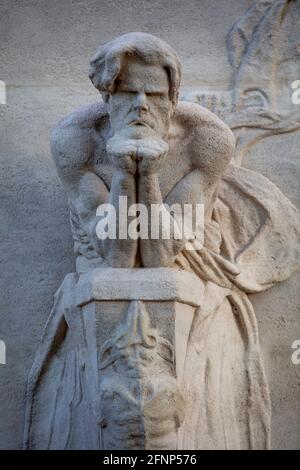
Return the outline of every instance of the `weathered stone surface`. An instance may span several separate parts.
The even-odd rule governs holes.
[[[4,448],[18,448],[22,439],[23,398],[25,379],[37,347],[38,340],[52,303],[52,296],[64,274],[73,269],[66,202],[49,156],[48,143],[48,131],[62,115],[77,107],[97,98],[85,80],[86,57],[99,42],[103,43],[120,32],[119,18],[115,11],[120,11],[119,2],[109,2],[109,9],[104,2],[81,2],[77,9],[67,2],[59,5],[40,2],[38,6],[30,2],[25,5],[9,1],[7,5],[9,15],[1,29],[7,36],[1,42],[5,49],[1,75],[8,85],[8,106],[0,108],[3,119],[1,143],[3,158],[3,189],[7,188],[8,200],[3,200],[4,213],[1,223],[2,228],[9,236],[2,240],[5,268],[1,272],[3,286],[1,336],[6,341],[8,365],[1,368],[1,387],[11,399],[1,405],[1,431],[0,446]],[[165,39],[177,49],[184,63],[184,84],[197,87],[201,85],[222,95],[229,82],[231,71],[227,62],[224,39],[232,24],[241,18],[252,1],[205,2],[200,9],[198,2],[190,2],[187,9],[182,3],[164,2],[163,12],[156,2],[151,2],[151,23],[148,16],[132,5],[122,4],[122,26],[126,32],[135,29],[152,32]],[[291,363],[291,344],[298,334],[299,310],[298,273],[291,280],[265,293],[252,296],[260,325],[262,346],[270,384],[273,407],[273,448],[299,448],[299,369]],[[298,145],[297,135],[290,133],[272,135],[254,145],[243,161],[246,166],[267,176],[300,208]],[[163,13],[172,18],[172,31],[165,25]],[[90,25],[89,34],[81,34],[86,24]],[[196,44],[192,52],[190,48],[191,43]],[[22,68],[22,75],[18,73],[17,67]],[[63,61],[57,57],[70,58]]]
[[[260,2],[252,2],[249,9],[229,30],[226,43],[232,72],[226,91],[198,89],[191,89],[185,93],[185,97],[204,105],[222,117],[231,127],[237,138],[237,147],[236,160],[248,168],[258,171],[273,181],[291,200],[299,209],[300,199],[298,180],[299,165],[298,150],[300,142],[300,107],[293,97],[296,82],[300,75],[299,48],[300,6],[299,1],[270,1]],[[299,379],[299,369],[291,360],[291,346],[295,338],[299,336],[299,297],[295,286],[299,284],[299,273],[292,280],[272,291],[252,297],[258,318],[262,341],[263,354],[270,382],[272,402],[272,448],[299,448],[299,387],[295,384]]]
[[[107,448],[167,448],[260,449],[270,447],[270,399],[261,359],[255,315],[247,294],[262,291],[289,277],[300,266],[300,215],[287,198],[267,179],[239,166],[233,135],[221,120],[201,106],[178,101],[181,67],[177,54],[164,41],[144,33],[128,33],[104,45],[92,58],[89,77],[102,96],[103,102],[82,109],[63,119],[51,133],[51,149],[59,175],[68,192],[75,253],[80,260],[87,259],[86,267],[80,262],[81,274],[69,275],[61,287],[30,377],[26,417],[25,444],[26,448],[72,448],[89,446]],[[53,371],[53,344],[64,318],[65,324],[65,341],[55,344],[58,353],[82,344],[85,359],[75,365],[75,375],[83,371],[88,392],[83,405],[92,415],[78,409],[64,392],[60,393],[60,405],[55,401],[47,431],[41,418],[45,413],[37,403],[47,401],[51,387],[42,384],[60,375],[59,364]],[[175,379],[164,366],[165,357],[157,348],[160,343],[174,353],[178,383],[172,396],[166,418],[168,425],[164,434],[164,418],[150,410],[160,394],[168,396],[168,389],[161,390],[154,377],[161,377],[162,384]],[[201,225],[193,218],[191,230],[178,238],[179,211],[187,204],[204,206]],[[69,409],[68,433],[62,440],[60,407]],[[85,418],[80,439],[75,437],[77,432],[73,412]],[[118,410],[128,406],[131,414],[118,426]],[[74,310],[83,315],[81,334],[74,325]],[[89,439],[91,422],[101,435],[93,445]],[[138,215],[139,232],[131,236],[132,217]],[[152,218],[152,206],[160,206],[164,209],[156,220]],[[179,275],[162,268],[167,266],[187,270]],[[74,378],[66,379],[66,390],[74,390]],[[203,291],[195,296],[192,288],[197,289],[197,276]],[[163,231],[171,220],[173,228],[166,237]],[[220,337],[221,356],[216,349],[216,340]],[[184,419],[178,419],[185,399]],[[151,357],[145,356],[147,348],[154,349]],[[205,231],[199,245],[199,227]],[[156,223],[159,229],[156,236],[151,235]],[[114,404],[111,409],[104,405],[108,399]],[[189,286],[189,271],[195,272]],[[226,317],[227,338],[222,323]],[[66,355],[63,368],[70,366]],[[180,307],[182,301],[189,307]],[[168,307],[171,300],[175,308]]]
[[[136,300],[134,299],[158,301],[170,300],[183,302],[195,306],[199,306],[203,297],[203,288],[196,276],[193,273],[185,271],[178,271],[167,268],[148,268],[142,272],[137,269],[128,269],[100,268],[88,272],[80,277],[76,299],[76,303],[79,307],[92,300]]]
[[[182,424],[185,413],[185,401],[190,399],[183,394],[183,375],[189,335],[195,311],[201,304],[204,292],[203,285],[192,273],[168,269],[123,269],[109,268],[67,277],[60,290],[41,345],[29,378],[27,400],[24,444],[26,448],[73,449],[79,448],[114,449],[135,449],[139,448],[160,449],[178,449],[178,427]],[[112,278],[119,289],[112,288]],[[48,406],[43,405],[46,392]],[[104,283],[104,279],[110,282],[110,288]],[[147,292],[141,288],[148,284]],[[182,284],[187,288],[183,292]],[[78,383],[77,374],[81,377]]]

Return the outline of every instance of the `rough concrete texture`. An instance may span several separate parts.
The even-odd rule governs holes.
[[[183,86],[200,86],[215,90],[227,89],[231,74],[224,39],[232,24],[240,18],[252,2],[248,1],[168,1],[139,2],[135,1],[98,1],[26,2],[2,1],[0,78],[7,83],[7,105],[0,106],[1,124],[1,175],[2,191],[1,218],[1,317],[0,336],[7,344],[7,366],[0,365],[0,376],[2,395],[0,410],[0,448],[20,448],[22,439],[25,381],[34,357],[42,330],[52,305],[54,293],[66,273],[74,270],[74,265],[66,195],[61,188],[49,151],[49,131],[59,119],[77,107],[95,101],[97,95],[87,77],[88,58],[99,45],[124,32],[138,30],[152,33],[164,39],[176,49],[183,63]],[[300,443],[300,366],[291,364],[291,343],[300,337],[299,318],[300,300],[298,287],[300,277],[297,273],[288,281],[265,293],[256,295],[252,298],[259,321],[261,341],[270,384],[273,409],[273,448],[300,448]],[[299,137],[286,134],[264,140],[243,163],[268,177],[300,208],[298,147]]]

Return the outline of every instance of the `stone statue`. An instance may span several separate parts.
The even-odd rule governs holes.
[[[298,212],[284,195],[264,177],[237,165],[235,159],[235,138],[229,127],[210,111],[195,103],[178,101],[181,67],[176,53],[163,41],[149,34],[130,33],[117,38],[100,48],[91,60],[90,79],[102,96],[102,101],[75,112],[63,119],[51,133],[51,148],[57,169],[69,197],[77,272],[67,275],[57,294],[28,383],[24,439],[24,448],[81,449],[262,449],[270,446],[270,399],[260,355],[256,318],[247,294],[261,291],[290,276],[300,265],[300,220]],[[115,209],[117,226],[122,218],[119,200],[125,196],[129,206],[142,204],[149,212],[154,204],[166,208],[158,220],[162,230],[166,219],[173,221],[170,237],[146,238],[121,237],[119,228],[115,238],[100,238],[97,229],[105,217],[97,212],[99,205],[108,203]],[[175,228],[178,220],[167,208],[174,205],[182,208],[185,204],[204,205],[204,242],[200,247],[193,215],[193,232],[178,239]]]
[[[98,221],[96,211],[99,204],[109,202],[118,210],[119,196],[126,196],[128,207],[138,201],[147,207],[164,202],[171,204],[204,203],[206,218],[210,220],[217,184],[234,152],[234,137],[228,128],[215,116],[198,106],[177,101],[181,70],[178,57],[168,45],[150,35],[132,33],[119,37],[99,50],[91,62],[90,79],[103,96],[103,101],[73,114],[62,121],[52,134],[51,141],[52,151],[60,176],[68,191],[76,226],[80,226],[90,245],[78,241],[75,253],[86,255],[88,259],[101,257],[105,265],[116,267],[135,267],[139,259],[143,267],[172,266],[177,256],[184,247],[185,241],[169,240],[106,240],[101,244],[96,235],[95,226]],[[205,158],[202,154],[205,146]]]

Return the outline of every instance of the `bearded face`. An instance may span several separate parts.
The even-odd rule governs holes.
[[[169,82],[166,70],[160,66],[156,65],[150,65],[143,63],[138,58],[130,58],[126,63],[116,81],[114,93],[110,95],[108,103],[111,127],[114,133],[125,133],[128,138],[164,137],[167,133],[169,128],[171,116],[173,112],[173,104],[169,97]]]

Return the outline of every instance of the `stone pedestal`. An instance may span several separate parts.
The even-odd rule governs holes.
[[[201,304],[203,297],[203,285],[193,273],[166,268],[150,269],[126,269],[104,268],[90,271],[81,275],[76,287],[76,303],[81,309],[88,347],[91,351],[97,351],[97,359],[94,363],[94,374],[99,376],[99,401],[97,405],[97,418],[101,428],[101,445],[103,449],[164,448],[177,449],[177,430],[184,418],[184,398],[181,391],[181,386],[188,339],[195,311]]]
[[[183,373],[189,335],[195,311],[201,306],[203,297],[203,283],[192,273],[176,269],[157,268],[153,269],[132,269],[98,268],[86,272],[68,274],[56,295],[54,304],[28,380],[24,438],[24,449],[118,449],[122,450],[139,449],[178,449],[178,432],[185,415],[185,399],[183,391]]]
[[[174,359],[176,366],[176,375],[178,379],[182,378],[183,369],[188,337],[195,310],[202,304],[204,286],[196,275],[190,272],[166,268],[138,269],[101,268],[82,274],[77,285],[76,296],[76,304],[81,307],[86,324],[90,324],[90,328],[95,328],[98,348],[112,335],[116,327],[122,322],[126,325],[126,318],[132,309],[136,310],[137,316],[148,317],[152,328],[156,329],[159,335],[169,341],[174,350]]]

